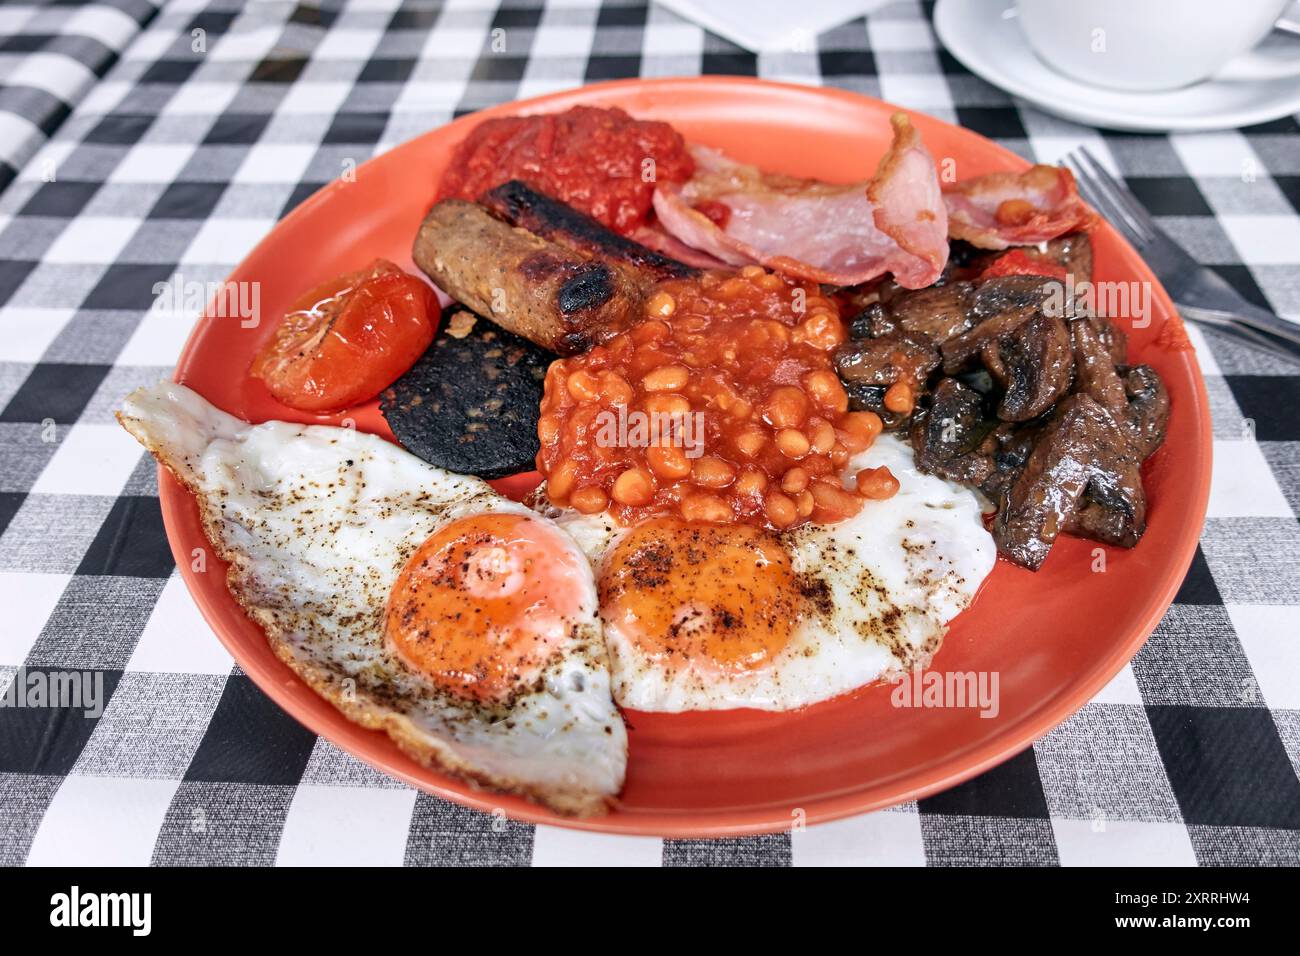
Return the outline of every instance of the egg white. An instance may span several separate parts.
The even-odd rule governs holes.
[[[825,700],[878,681],[894,679],[913,668],[926,666],[940,645],[948,622],[969,604],[996,561],[996,547],[981,518],[981,503],[973,491],[918,471],[909,445],[892,435],[883,435],[867,450],[854,457],[844,472],[847,487],[860,468],[887,466],[901,484],[897,495],[885,501],[867,501],[857,516],[827,525],[806,524],[777,536],[805,588],[820,595],[807,615],[796,624],[790,643],[765,667],[744,674],[723,676],[704,667],[665,668],[646,658],[618,620],[605,615],[604,632],[611,659],[614,695],[620,705],[637,710],[666,712],[742,708],[789,710]],[[578,542],[598,574],[604,559],[627,532],[604,514],[592,516],[544,506],[544,495],[532,500]]]
[[[273,422],[252,426],[221,411],[185,386],[163,383],[129,395],[118,417],[122,424],[196,495],[207,536],[218,555],[229,563],[228,585],[249,616],[264,628],[273,651],[307,683],[359,725],[385,730],[404,750],[426,765],[437,765],[488,786],[527,795],[564,813],[600,813],[622,786],[626,765],[626,730],[611,697],[608,660],[601,636],[594,580],[582,573],[565,582],[580,595],[580,611],[560,652],[544,672],[541,687],[514,698],[506,709],[476,705],[442,691],[390,651],[384,639],[385,607],[398,574],[419,545],[444,524],[469,515],[493,512],[538,515],[498,494],[478,478],[453,474],[425,463],[385,440],[352,429]]]

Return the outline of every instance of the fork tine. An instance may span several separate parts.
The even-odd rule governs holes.
[[[1151,237],[1140,230],[1106,188],[1095,178],[1077,155],[1072,153],[1065,157],[1074,171],[1084,198],[1101,212],[1106,219],[1123,232],[1128,240],[1136,246],[1144,246]]]
[[[1144,245],[1149,237],[1111,188],[1097,176],[1093,164],[1080,154],[1074,154],[1072,158],[1081,189],[1086,198],[1101,211],[1110,222],[1121,230],[1132,243],[1139,246]]]
[[[1138,222],[1149,232],[1154,233],[1156,229],[1155,223],[1146,207],[1142,204],[1122,180],[1116,178],[1085,146],[1081,144],[1080,151],[1093,168],[1099,179],[1105,183],[1133,215]]]
[[[1249,304],[1213,273],[1195,260],[1160,228],[1135,196],[1105,170],[1086,148],[1082,146],[1062,157],[1061,164],[1075,173],[1081,194],[1137,248],[1164,285],[1185,319],[1213,328],[1249,345],[1294,362],[1300,362],[1300,336],[1293,325]]]
[[[1139,229],[1149,237],[1153,237],[1156,232],[1155,223],[1148,212],[1126,186],[1114,178],[1086,147],[1081,145],[1078,150],[1092,168],[1095,176],[1106,186],[1116,199],[1128,212]]]

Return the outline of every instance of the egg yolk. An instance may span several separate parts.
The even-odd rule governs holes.
[[[533,685],[583,612],[581,577],[588,573],[583,557],[557,531],[525,515],[483,514],[452,521],[424,541],[399,574],[387,604],[386,635],[400,658],[439,687],[459,697],[482,703],[502,702],[517,689]]]
[[[772,533],[750,525],[689,523],[673,518],[648,520],[632,529],[609,555],[600,578],[601,608],[607,622],[618,626],[650,661],[669,670],[691,665],[722,674],[739,674],[768,666],[788,643],[803,602],[788,554]]]

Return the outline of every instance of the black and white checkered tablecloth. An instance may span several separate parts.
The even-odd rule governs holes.
[[[115,0],[113,5],[0,6],[0,154],[18,167],[0,202],[0,689],[22,668],[102,673],[106,707],[98,718],[74,709],[0,707],[0,861],[7,863],[621,863],[630,864],[1300,863],[1300,434],[1298,370],[1192,328],[1215,418],[1215,477],[1202,545],[1176,603],[1139,655],[1093,702],[1026,752],[968,784],[918,803],[793,834],[716,842],[607,837],[508,823],[419,794],[357,763],[283,714],[240,673],[199,615],[176,573],[161,524],[153,461],[110,418],[126,391],[168,375],[195,316],[151,309],[151,287],[179,270],[190,280],[220,280],[287,210],[338,173],[343,158],[363,159],[475,108],[606,78],[711,73],[746,74],[853,89],[956,121],[1044,162],[1083,142],[1116,167],[1172,234],[1253,300],[1300,320],[1300,125],[1292,118],[1238,132],[1160,137],[1098,133],[1019,104],[968,73],[936,45],[926,3],[902,2],[816,38],[815,51],[753,56],[641,0],[532,2],[359,0],[350,4],[179,0],[161,5]],[[504,30],[506,52],[490,52],[495,29]]]
[[[0,6],[0,188],[4,187],[94,86],[157,11],[161,0],[111,0],[91,3],[16,3]]]

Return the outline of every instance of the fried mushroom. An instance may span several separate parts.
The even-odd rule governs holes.
[[[919,411],[912,422],[909,434],[917,466],[922,472],[971,486],[981,487],[997,471],[994,457],[985,447],[985,441],[995,424],[989,417],[986,399],[978,392],[954,378],[943,378],[935,389],[928,408]]]
[[[1017,479],[1003,491],[992,533],[1002,554],[1021,566],[1037,571],[1062,531],[1083,531],[1115,544],[1135,543],[1145,527],[1145,501],[1139,474],[1141,461],[1123,428],[1104,407],[1086,394],[1073,394],[1061,402]],[[1086,514],[1094,503],[1104,510]],[[1085,516],[1075,518],[1082,509]]]
[[[1074,361],[1070,333],[1064,321],[1053,316],[1039,314],[1029,319],[1008,335],[987,344],[980,354],[993,379],[1006,390],[997,408],[997,418],[1009,422],[1024,422],[1046,413],[1071,388],[1074,372]]]
[[[836,368],[849,396],[851,406],[856,410],[870,410],[880,415],[886,428],[897,428],[910,418],[918,397],[925,391],[928,379],[940,362],[939,352],[928,337],[920,333],[892,332],[876,338],[849,340],[837,349],[834,359]]]

